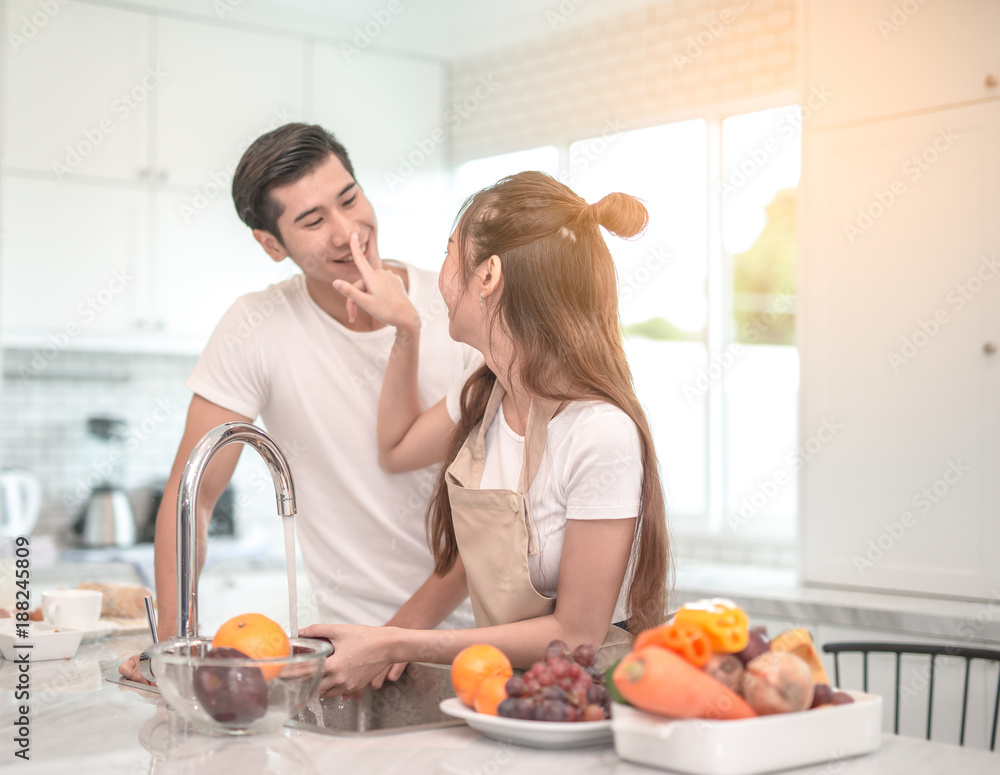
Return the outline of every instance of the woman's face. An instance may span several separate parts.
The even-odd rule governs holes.
[[[456,230],[449,239],[445,259],[439,274],[439,288],[448,310],[449,322],[449,333],[454,340],[466,343],[478,349],[482,319],[482,311],[479,305],[475,275],[467,286],[462,271],[462,257],[459,249]]]

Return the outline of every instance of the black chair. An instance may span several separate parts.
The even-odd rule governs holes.
[[[840,670],[839,657],[841,653],[863,653],[863,691],[868,692],[868,653],[884,653],[895,654],[895,708],[894,733],[899,734],[900,679],[902,655],[928,655],[930,659],[929,686],[926,739],[930,740],[931,734],[935,660],[938,655],[966,659],[963,693],[961,727],[959,745],[964,745],[965,729],[968,700],[969,678],[971,660],[978,659],[1000,663],[1000,650],[994,650],[961,646],[878,642],[841,642],[824,644],[823,651],[834,655],[834,684],[840,686]],[[998,680],[997,693],[994,703],[991,731],[990,750],[994,752],[996,744],[998,713],[1000,709],[1000,680]]]

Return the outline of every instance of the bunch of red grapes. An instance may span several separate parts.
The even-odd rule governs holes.
[[[560,722],[598,721],[610,718],[611,698],[605,685],[604,675],[596,667],[597,651],[591,644],[582,644],[571,652],[565,642],[556,639],[548,645],[541,660],[535,663],[523,676],[513,676],[507,681],[506,690],[508,697],[499,704],[497,711],[499,716],[517,719]]]

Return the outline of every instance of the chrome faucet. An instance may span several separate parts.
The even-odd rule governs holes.
[[[177,508],[177,638],[193,638],[197,636],[198,617],[197,608],[197,587],[198,561],[195,534],[197,522],[197,504],[200,485],[206,469],[214,454],[228,444],[242,442],[254,448],[263,458],[270,472],[274,484],[279,516],[292,517],[296,512],[293,481],[287,460],[272,438],[257,426],[242,422],[230,422],[216,427],[204,436],[193,449],[183,470],[179,486]]]

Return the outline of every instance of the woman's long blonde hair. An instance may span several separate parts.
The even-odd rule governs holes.
[[[510,340],[520,381],[531,394],[558,401],[601,400],[620,408],[633,420],[641,439],[643,470],[639,512],[634,537],[639,549],[633,552],[628,579],[627,612],[631,632],[636,633],[662,622],[666,613],[669,558],[665,505],[653,443],[646,416],[637,398],[622,343],[615,267],[598,225],[621,237],[632,237],[643,231],[649,217],[644,206],[632,196],[614,192],[590,206],[563,184],[540,172],[523,172],[504,179],[469,198],[460,213],[456,235],[463,281],[467,286],[477,267],[494,254],[501,258],[503,285],[490,324]],[[445,473],[476,424],[482,420],[496,377],[485,364],[467,382],[461,393],[461,414],[428,511],[427,532],[438,576],[453,568],[458,554]]]

